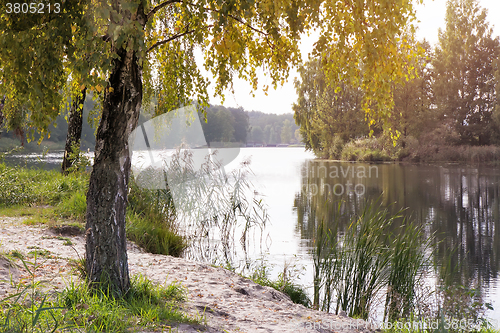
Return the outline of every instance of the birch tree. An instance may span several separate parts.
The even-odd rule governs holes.
[[[253,89],[270,88],[259,83],[257,73],[260,68],[269,76],[270,87],[276,87],[286,81],[290,69],[301,61],[298,45],[300,36],[312,28],[318,28],[321,34],[316,51],[325,54],[324,65],[332,82],[348,77],[354,80],[362,80],[361,85],[366,91],[365,111],[372,121],[386,118],[390,109],[390,80],[404,75],[401,63],[409,55],[397,53],[398,34],[414,17],[412,1],[366,0],[327,1],[273,0],[253,1],[231,0],[165,0],[95,0],[50,2],[52,12],[48,12],[49,1],[33,0],[33,9],[44,6],[45,12],[23,12],[25,5],[9,6],[9,1],[1,0],[0,25],[0,95],[6,94],[12,105],[2,111],[9,117],[16,115],[31,129],[45,135],[49,125],[58,114],[64,99],[61,91],[70,78],[81,77],[81,87],[97,93],[100,99],[100,113],[96,138],[95,157],[87,195],[86,232],[86,269],[91,283],[103,282],[115,296],[123,295],[130,287],[126,248],[125,215],[131,162],[129,154],[128,137],[137,125],[141,107],[153,105],[150,112],[157,115],[197,101],[199,105],[207,105],[209,81],[215,88],[215,94],[220,95],[227,89],[232,90],[234,77],[242,78],[250,82]],[[196,50],[201,51],[204,68],[210,73],[210,80],[203,76],[195,58]],[[364,69],[362,79],[358,75],[362,64]],[[25,112],[19,112],[20,105],[26,106]]]

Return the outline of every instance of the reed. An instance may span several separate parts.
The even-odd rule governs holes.
[[[249,177],[252,173],[250,166],[250,161],[243,161],[238,168],[226,173],[223,167],[217,160],[218,150],[206,157],[203,163],[197,165],[194,160],[192,151],[178,149],[167,165],[166,172],[168,184],[172,189],[172,194],[175,198],[177,220],[182,221],[182,234],[189,238],[191,245],[186,254],[193,259],[208,262],[215,264],[231,265],[239,242],[244,253],[251,244],[250,240],[254,234],[259,237],[262,245],[262,231],[268,221],[267,211],[262,199],[254,189]],[[259,238],[255,243],[259,243]]]
[[[424,255],[430,249],[433,236],[423,240],[423,226],[419,226],[414,222],[409,222],[405,219],[402,225],[395,232],[391,234],[390,243],[391,254],[390,261],[390,271],[387,283],[387,291],[386,296],[384,318],[392,322],[401,318],[407,318],[414,310],[418,305],[414,303],[417,298],[417,289],[422,283],[424,268],[430,265],[429,258]]]
[[[426,262],[425,252],[426,246],[422,246],[422,228],[413,223],[404,223],[400,228],[395,228],[402,216],[402,210],[392,215],[376,201],[365,205],[360,214],[351,218],[348,229],[341,235],[339,228],[341,206],[340,202],[334,217],[334,221],[328,224],[323,221],[316,230],[314,253],[314,292],[313,307],[327,311],[334,310],[337,314],[342,310],[352,317],[367,319],[371,308],[377,296],[383,289],[387,290],[385,308],[386,318],[394,319],[408,314],[413,310],[416,294],[415,290]]]

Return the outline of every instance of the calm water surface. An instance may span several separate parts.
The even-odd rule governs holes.
[[[239,157],[252,156],[253,183],[265,196],[265,201],[268,206],[271,223],[267,230],[272,241],[268,247],[269,263],[277,265],[274,274],[278,274],[285,261],[307,266],[306,273],[302,278],[302,283],[312,288],[312,238],[319,220],[331,221],[333,208],[340,199],[344,202],[344,212],[346,216],[359,212],[367,200],[378,200],[393,213],[408,207],[404,214],[425,225],[426,235],[436,234],[433,261],[437,267],[453,266],[457,268],[453,273],[440,274],[449,282],[474,287],[479,286],[484,292],[485,300],[492,303],[494,310],[487,315],[495,321],[500,321],[500,281],[499,277],[500,259],[500,168],[484,166],[377,164],[350,163],[314,160],[314,156],[300,148],[247,148],[241,150]],[[340,223],[340,228],[347,227],[348,217]]]
[[[433,259],[437,267],[445,267],[447,263],[458,268],[452,273],[444,276],[449,282],[481,288],[485,295],[485,300],[492,303],[494,310],[487,313],[498,329],[500,320],[500,168],[484,166],[375,164],[349,163],[314,160],[314,155],[301,148],[242,148],[237,159],[226,167],[227,172],[238,167],[241,161],[250,157],[253,174],[250,179],[258,192],[262,194],[269,213],[270,223],[264,231],[263,244],[250,249],[247,255],[250,259],[262,258],[262,250],[269,265],[275,265],[271,275],[276,278],[286,262],[306,267],[300,282],[312,289],[312,239],[317,223],[322,219],[328,221],[332,219],[332,204],[339,200],[344,201],[344,212],[347,217],[360,211],[367,200],[378,200],[393,213],[407,206],[406,214],[424,225],[427,235],[436,234]],[[62,152],[44,157],[31,155],[28,165],[41,163],[47,168],[59,168],[62,158]],[[20,163],[21,157],[7,159],[7,163]],[[347,224],[347,218],[341,224],[341,228]]]

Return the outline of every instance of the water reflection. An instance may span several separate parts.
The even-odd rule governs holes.
[[[296,193],[294,207],[297,214],[297,230],[303,241],[311,248],[315,230],[322,221],[333,221],[338,202],[342,200],[341,211],[338,215],[340,233],[345,231],[351,216],[360,213],[366,201],[380,199],[383,204],[392,214],[407,206],[406,214],[425,226],[426,235],[436,234],[433,258],[438,276],[447,284],[458,284],[472,287],[479,286],[487,289],[498,280],[500,243],[500,203],[499,199],[500,183],[500,169],[488,167],[468,167],[452,165],[440,166],[346,163],[314,160],[306,161],[302,169],[301,191]]]

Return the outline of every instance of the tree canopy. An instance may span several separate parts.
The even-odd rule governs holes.
[[[499,38],[492,37],[492,29],[486,20],[486,9],[479,7],[477,0],[453,0],[448,3],[446,17],[446,29],[439,32],[439,42],[435,51],[435,56],[432,63],[434,68],[434,82],[433,87],[436,98],[437,111],[441,117],[446,119],[457,132],[461,142],[472,144],[491,144],[491,134],[500,130],[497,124],[492,121],[492,115],[495,108],[496,100],[495,86],[497,83],[495,79],[495,72],[496,60],[500,53],[500,45]]]
[[[363,106],[372,124],[380,119],[386,124],[392,106],[391,83],[412,73],[403,66],[415,54],[404,37],[414,16],[412,0],[343,1],[330,0],[320,1],[272,0],[254,1],[232,0],[225,1],[215,0],[186,1],[180,0],[105,0],[60,1],[60,10],[48,10],[47,2],[33,2],[46,7],[43,13],[20,6],[10,11],[2,10],[0,20],[0,95],[7,95],[7,103],[3,110],[7,119],[17,119],[18,123],[25,123],[44,134],[61,109],[65,89],[70,81],[74,93],[86,87],[99,100],[100,114],[96,138],[95,158],[87,196],[86,269],[92,282],[108,281],[112,292],[122,295],[130,286],[126,253],[125,226],[125,212],[130,166],[128,138],[136,126],[141,108],[154,115],[169,111],[196,101],[203,106],[208,102],[207,86],[211,81],[215,86],[215,94],[222,95],[225,88],[232,89],[233,78],[238,77],[248,80],[254,89],[261,87],[257,74],[260,68],[270,77],[272,87],[284,83],[291,67],[299,64],[301,60],[298,44],[301,34],[317,27],[321,36],[316,45],[316,55],[320,55],[330,84],[336,86],[345,79],[359,84],[365,93]],[[196,60],[196,50],[201,50],[203,65],[213,78],[208,79],[203,76]],[[1,0],[2,9],[7,8],[8,0]]]

